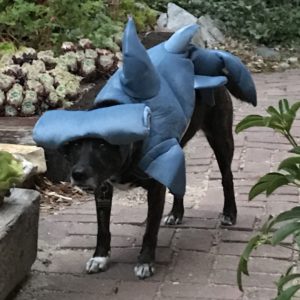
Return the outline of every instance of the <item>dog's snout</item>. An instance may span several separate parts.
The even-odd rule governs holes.
[[[88,176],[87,177],[87,173],[85,169],[81,168],[77,168],[72,171],[72,178],[76,181],[81,181],[86,180]]]

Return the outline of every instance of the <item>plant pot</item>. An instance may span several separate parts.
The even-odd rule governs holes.
[[[22,282],[28,273],[36,257],[37,253],[38,225],[39,213],[39,201],[40,197],[38,192],[26,189],[12,189],[10,196],[5,197],[5,201],[0,209],[0,280],[0,299],[6,299],[9,294]]]

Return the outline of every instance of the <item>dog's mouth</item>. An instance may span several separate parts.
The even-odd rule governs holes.
[[[81,189],[87,192],[94,192],[97,186],[96,185],[93,179],[90,179],[82,181],[74,180],[73,176],[72,178],[71,176],[71,184],[74,185],[78,186]]]

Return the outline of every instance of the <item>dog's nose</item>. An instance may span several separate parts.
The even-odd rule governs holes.
[[[76,181],[82,181],[86,179],[87,179],[87,174],[85,170],[83,169],[76,169],[72,171],[72,178]]]

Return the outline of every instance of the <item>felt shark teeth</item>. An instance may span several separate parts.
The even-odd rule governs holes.
[[[197,24],[192,24],[184,27],[177,31],[165,42],[164,46],[167,51],[176,54],[184,53],[187,49],[191,41],[191,40],[199,28],[200,26]]]
[[[120,77],[125,93],[130,96],[136,98],[147,99],[156,96],[160,88],[160,78],[152,63],[147,51],[141,43],[136,31],[136,28],[133,20],[130,16],[124,32],[122,45],[123,57],[123,68]]]

